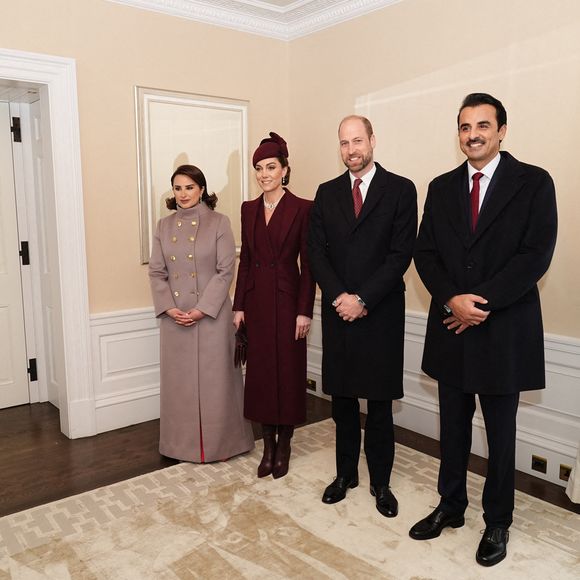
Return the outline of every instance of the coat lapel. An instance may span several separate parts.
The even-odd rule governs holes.
[[[522,172],[520,167],[518,161],[506,152],[502,152],[502,158],[495,172],[487,190],[478,220],[476,230],[471,240],[472,244],[476,242],[502,211],[512,198],[516,195],[523,185]]]
[[[348,224],[352,227],[355,222],[354,210],[349,172],[347,171],[340,177],[339,186],[337,193],[338,199],[338,204],[343,215]]]
[[[258,211],[260,208],[260,206],[263,202],[263,197],[261,196],[255,200],[247,202],[249,206],[247,213],[246,235],[248,239],[251,255],[255,255],[255,228]]]
[[[379,164],[375,162],[376,168],[376,172],[370,184],[360,213],[357,219],[354,218],[354,211],[352,199],[352,191],[349,192],[350,207],[350,211],[352,218],[352,224],[351,229],[353,230],[360,226],[372,212],[381,199],[387,194],[388,184],[388,174],[384,168]],[[350,186],[350,178],[349,183]]]
[[[385,194],[388,184],[388,179],[385,171],[377,162],[377,170],[373,178],[367,191],[366,197],[359,216],[353,223],[353,229],[356,229],[372,212],[375,207]]]
[[[283,247],[285,240],[298,213],[299,209],[299,204],[296,196],[286,189],[286,194],[287,198],[285,203],[283,219],[281,225],[279,235],[279,248]]]
[[[449,180],[442,193],[450,223],[462,243],[464,247],[468,247],[472,238],[468,216],[468,200],[469,196],[467,172],[467,162],[465,162],[449,175]]]

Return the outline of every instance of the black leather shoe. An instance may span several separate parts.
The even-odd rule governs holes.
[[[370,494],[376,498],[376,505],[377,509],[383,516],[392,518],[397,516],[398,512],[398,502],[388,486],[376,486],[370,485]]]
[[[434,511],[425,518],[416,523],[409,532],[410,537],[417,540],[425,540],[435,538],[439,536],[445,527],[459,528],[463,526],[465,522],[463,514],[458,514],[448,513],[437,507]]]
[[[351,489],[355,488],[359,485],[358,474],[350,478],[339,476],[325,489],[322,499],[322,502],[328,504],[333,504],[342,501],[346,496],[347,489]]]
[[[476,560],[480,565],[488,567],[496,564],[503,560],[507,554],[507,544],[509,540],[509,531],[502,528],[498,528],[486,527],[478,548],[476,555]]]

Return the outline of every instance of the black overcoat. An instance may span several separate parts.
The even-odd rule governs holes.
[[[502,152],[500,162],[489,185],[474,234],[470,230],[468,212],[468,184],[467,163],[433,180],[429,187],[414,256],[417,271],[432,297],[428,320],[422,368],[431,377],[470,393],[495,394],[511,394],[545,387],[543,329],[539,294],[537,284],[549,266],[555,246],[557,227],[557,216],[554,184],[549,174],[543,169],[520,162],[506,152]],[[482,308],[491,311],[486,321],[457,335],[442,324],[442,307],[452,296],[465,293],[478,294],[490,302]]]
[[[319,186],[312,210],[308,246],[311,270],[322,291],[323,367],[323,392],[334,396],[355,397],[377,400],[391,400],[403,397],[403,352],[405,309],[403,276],[411,261],[417,226],[417,209],[416,188],[410,180],[387,171],[377,164],[377,170],[372,180],[359,217],[355,219],[349,172]],[[353,322],[344,322],[336,313],[331,302],[343,292],[358,294],[367,305],[368,315]]]

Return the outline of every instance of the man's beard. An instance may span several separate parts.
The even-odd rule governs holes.
[[[345,165],[351,172],[356,173],[361,171],[365,168],[372,162],[373,158],[372,153],[368,153],[366,154],[362,154],[359,162],[355,165],[349,164],[349,159],[342,161]]]

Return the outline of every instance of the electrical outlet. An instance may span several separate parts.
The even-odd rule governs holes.
[[[536,455],[532,455],[532,460],[531,469],[543,473],[547,473],[547,459]]]
[[[307,378],[307,389],[309,390],[316,391],[316,381],[313,379]]]
[[[564,481],[568,481],[571,473],[571,466],[566,465],[564,464],[560,464],[559,477],[560,479]]]

